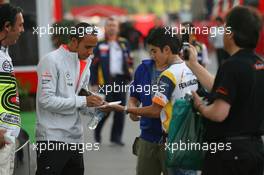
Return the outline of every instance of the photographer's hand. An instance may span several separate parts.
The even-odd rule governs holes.
[[[197,56],[198,55],[197,52],[196,48],[192,45],[191,44],[188,46],[191,46],[187,49],[189,54],[189,59],[187,60],[185,60],[187,66],[191,69],[193,67],[197,66],[197,64],[199,64]]]
[[[197,93],[193,91],[192,92],[193,98],[194,106],[198,111],[202,113],[201,108],[204,104],[203,103],[201,99]]]
[[[227,117],[229,113],[231,106],[230,104],[225,101],[221,99],[217,99],[211,104],[207,106],[203,104],[203,103],[200,98],[196,92],[192,91],[193,98],[194,102],[194,105],[202,115],[204,117],[212,121],[217,122],[223,122]]]

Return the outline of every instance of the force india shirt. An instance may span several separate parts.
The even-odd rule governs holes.
[[[16,80],[14,76],[13,67],[12,61],[8,53],[8,49],[0,46],[0,99],[0,128],[4,128],[7,129],[8,134],[17,137],[20,131],[20,127],[21,123],[19,112],[20,112],[19,104],[19,100],[17,90],[17,85]]]
[[[182,63],[179,63],[173,64],[166,70],[160,75],[160,79],[158,83],[159,89],[159,91],[155,93],[155,94],[152,100],[154,104],[155,103],[161,105],[163,108],[160,115],[162,123],[163,130],[167,133],[169,128],[169,124],[171,120],[173,112],[173,110],[178,110],[173,108],[175,101],[178,99],[184,98],[185,94],[198,89],[198,84],[197,79],[193,73],[191,71],[186,65],[183,61]]]

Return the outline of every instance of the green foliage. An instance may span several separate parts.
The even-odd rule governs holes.
[[[191,3],[191,0],[184,0],[186,1],[180,0],[88,0],[90,1],[82,0],[63,0],[65,12],[66,11],[70,11],[71,8],[75,6],[84,6],[88,5],[99,4],[117,6],[122,8],[127,9],[128,13],[132,14],[139,13],[154,13],[158,15],[161,15],[167,12],[176,12],[180,10],[181,6],[182,6],[187,3]]]

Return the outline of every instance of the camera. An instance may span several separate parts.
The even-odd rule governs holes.
[[[189,34],[190,33],[186,32],[182,35],[182,43],[183,57],[184,60],[189,60],[189,56],[190,54],[188,49],[190,48],[189,39]]]

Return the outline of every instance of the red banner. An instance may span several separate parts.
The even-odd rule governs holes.
[[[54,0],[54,16],[55,22],[57,22],[61,21],[63,17],[63,13],[62,0]]]

